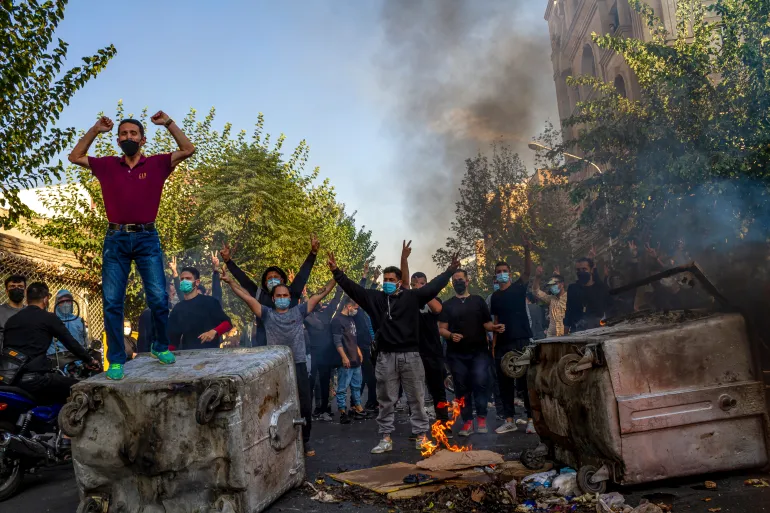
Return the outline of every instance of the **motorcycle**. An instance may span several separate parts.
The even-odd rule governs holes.
[[[12,386],[0,386],[0,502],[10,498],[19,490],[25,473],[35,473],[38,469],[65,464],[71,460],[71,452],[69,440],[64,437],[58,425],[58,416],[63,404],[40,405],[32,394],[18,387]],[[82,361],[74,359],[74,355],[58,355],[57,371],[80,380],[101,372],[88,369]],[[97,359],[101,356],[92,343],[91,355]]]

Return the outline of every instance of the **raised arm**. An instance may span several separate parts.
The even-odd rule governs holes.
[[[553,296],[546,294],[541,290],[541,286],[540,282],[544,271],[542,266],[538,266],[535,271],[535,275],[532,287],[533,294],[539,299],[543,301],[549,305]]]
[[[319,302],[329,294],[335,288],[336,283],[333,277],[323,288],[323,289],[316,294],[310,297],[307,302],[307,309],[308,313],[312,312]]]
[[[113,128],[114,124],[110,118],[106,116],[102,116],[83,136],[77,143],[68,157],[69,162],[90,170],[87,153],[91,145],[99,134],[110,132]]]
[[[327,314],[326,316],[330,320],[339,307],[344,292],[341,287],[337,286],[334,296],[327,306],[322,315]]]
[[[418,289],[413,289],[413,291],[422,302],[422,306],[440,294],[440,293],[446,286],[454,273],[460,266],[459,253],[455,253],[449,266],[445,272],[436,277],[424,286]]]
[[[222,303],[222,290],[219,270],[220,266],[219,261],[216,255],[216,252],[212,252],[212,288],[211,292],[213,297],[218,300],[221,305]]]
[[[371,309],[371,304],[367,290],[362,287],[348,278],[343,271],[338,268],[334,254],[331,251],[328,256],[328,266],[333,275],[335,281],[343,290],[349,296],[368,313],[372,316]]]
[[[315,234],[311,234],[311,250],[306,259],[300,268],[295,278],[289,286],[292,297],[300,297],[306,285],[309,278],[317,257],[317,254],[320,248],[320,244]]]
[[[523,242],[524,254],[524,269],[522,270],[520,278],[524,284],[528,284],[531,274],[531,243],[525,235]]]
[[[247,292],[253,296],[256,296],[259,289],[258,285],[248,277],[248,275],[239,268],[231,258],[237,247],[237,244],[231,248],[228,244],[224,244],[220,252],[220,256],[227,267],[232,276]]]
[[[409,270],[408,259],[412,251],[411,246],[411,239],[408,243],[405,239],[403,243],[400,263],[401,267],[402,279],[402,288],[406,289],[410,289],[411,285],[410,282],[411,276]]]
[[[179,126],[164,112],[160,110],[149,119],[156,125],[162,125],[166,127],[180,149],[171,153],[171,167],[174,168],[183,161],[193,155],[195,148],[193,144],[183,132]]]
[[[236,295],[247,304],[247,305],[257,317],[261,318],[262,314],[262,305],[247,291],[242,287],[233,281],[233,279],[224,270],[221,276],[221,280],[228,284]]]

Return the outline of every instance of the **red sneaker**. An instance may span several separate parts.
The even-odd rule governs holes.
[[[486,420],[484,417],[478,417],[477,420],[477,424],[476,428],[477,432],[483,434],[488,433],[488,430]]]
[[[458,435],[461,436],[465,437],[469,436],[474,433],[474,428],[472,419],[464,423],[463,428],[459,431]]]

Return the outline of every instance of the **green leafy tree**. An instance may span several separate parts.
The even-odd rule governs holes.
[[[663,241],[664,250],[683,238],[692,254],[704,259],[724,255],[746,240],[763,244],[770,234],[770,167],[770,136],[768,110],[770,99],[769,66],[770,4],[762,1],[718,0],[707,8],[698,0],[677,1],[676,34],[667,33],[651,8],[638,0],[631,0],[632,7],[640,14],[653,37],[650,41],[593,34],[597,46],[621,54],[638,78],[642,97],[634,102],[621,96],[612,86],[592,77],[571,78],[570,84],[591,86],[599,92],[592,100],[578,104],[577,113],[564,123],[577,129],[577,135],[551,154],[557,159],[564,149],[580,153],[606,170],[573,184],[572,200],[583,205],[582,224],[605,227],[615,238],[633,236],[643,241]],[[569,174],[586,167],[585,162],[573,161],[567,166]]]
[[[92,56],[82,58],[83,63],[63,72],[63,65],[67,55],[67,43],[59,39],[54,44],[54,33],[59,23],[63,19],[66,0],[39,2],[31,0],[25,1],[1,0],[0,5],[0,92],[2,99],[0,106],[0,205],[8,209],[8,214],[0,221],[6,227],[16,222],[20,216],[30,216],[30,210],[19,200],[18,191],[42,183],[50,183],[52,176],[59,178],[62,172],[61,162],[52,165],[51,161],[59,154],[71,146],[76,132],[74,128],[60,128],[52,127],[75,93],[89,80],[97,76],[117,52],[112,45],[105,47]]]

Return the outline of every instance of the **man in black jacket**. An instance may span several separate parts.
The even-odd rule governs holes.
[[[311,369],[310,374],[311,396],[316,405],[312,414],[313,420],[333,421],[331,407],[329,401],[331,377],[334,367],[339,365],[340,359],[335,347],[331,331],[331,323],[343,294],[342,289],[338,287],[335,295],[329,303],[321,305],[305,318],[304,324],[310,339]],[[316,377],[319,382],[319,393],[316,395]]]
[[[594,261],[589,258],[579,258],[574,265],[577,277],[577,282],[568,286],[566,310],[564,321],[565,329],[572,333],[598,327],[610,308],[611,300],[608,288],[598,277]]]
[[[219,254],[233,277],[251,296],[256,298],[263,305],[275,310],[274,303],[271,296],[271,292],[274,287],[280,284],[286,285],[290,279],[284,270],[276,266],[269,267],[263,272],[260,286],[251,280],[246,273],[239,268],[231,258],[234,251],[229,245],[224,245]],[[321,244],[314,233],[311,237],[311,251],[297,274],[288,286],[291,296],[290,307],[297,306],[316,260],[317,254]],[[255,346],[267,346],[267,338],[264,324],[257,318],[257,328]]]
[[[101,364],[90,356],[85,348],[75,340],[64,324],[54,313],[48,312],[50,293],[46,283],[36,282],[29,285],[27,289],[27,306],[9,319],[5,326],[4,347],[15,350],[28,357],[28,362],[16,378],[13,384],[33,394],[41,404],[64,404],[69,396],[71,386],[77,383],[75,379],[63,376],[57,372],[53,372],[46,354],[53,338],[58,339],[72,353],[86,363],[89,368],[98,369]]]
[[[369,314],[376,334],[377,361],[376,365],[377,393],[380,408],[377,420],[382,440],[371,452],[377,454],[392,451],[391,434],[394,430],[395,404],[398,399],[399,386],[403,386],[411,412],[412,433],[417,436],[416,448],[420,448],[427,440],[429,422],[424,405],[425,374],[419,351],[420,325],[420,310],[430,301],[437,296],[448,283],[455,269],[459,268],[458,255],[454,256],[448,269],[423,287],[411,290],[402,288],[402,271],[396,267],[388,267],[383,270],[383,291],[367,290],[348,278],[337,266],[333,253],[329,253],[328,265],[336,281],[349,296]]]

